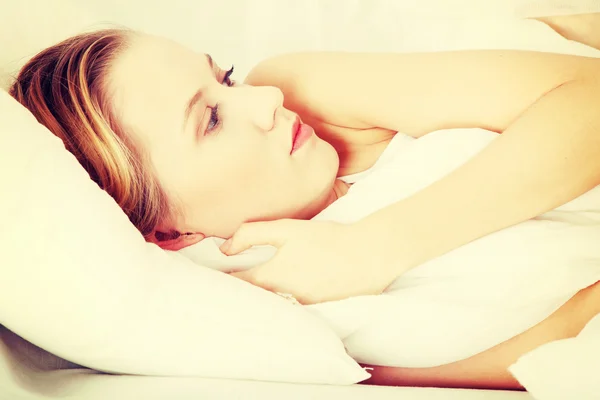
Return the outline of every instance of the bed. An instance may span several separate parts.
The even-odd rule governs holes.
[[[566,39],[549,26],[541,22],[522,18],[600,11],[592,0],[575,5],[566,2],[500,1],[483,3],[476,1],[463,0],[450,6],[442,0],[427,0],[415,9],[413,2],[320,0],[304,2],[265,0],[259,2],[230,0],[221,2],[174,0],[150,6],[142,1],[92,0],[83,4],[74,0],[61,0],[50,3],[42,0],[27,0],[3,5],[0,32],[3,38],[15,38],[4,43],[0,53],[0,85],[6,88],[14,71],[30,56],[40,49],[81,30],[119,24],[172,38],[196,49],[208,52],[222,64],[235,63],[237,76],[244,76],[257,61],[278,53],[305,50],[406,51],[431,51],[482,48],[515,48],[598,56],[595,49]],[[142,399],[279,398],[291,399],[360,398],[387,399],[530,399],[535,397],[525,392],[434,388],[382,387],[363,385],[329,385],[270,382],[254,380],[181,377],[133,376],[97,372],[62,359],[32,344],[0,324],[0,399]]]

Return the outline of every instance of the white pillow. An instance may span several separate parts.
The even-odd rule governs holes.
[[[577,337],[548,343],[522,356],[509,370],[530,393],[538,400],[589,399],[600,399],[600,314],[593,318]]]
[[[0,264],[3,268],[0,283],[0,323],[31,342],[59,356],[84,366],[112,373],[193,376],[336,384],[352,384],[370,376],[347,355],[341,341],[327,326],[301,307],[296,307],[281,297],[224,274],[196,265],[178,253],[165,251],[145,241],[111,197],[96,185],[58,139],[35,121],[34,117],[5,92],[0,90],[0,184],[3,190],[0,207]]]

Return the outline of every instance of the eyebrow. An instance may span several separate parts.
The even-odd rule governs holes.
[[[202,99],[203,95],[203,88],[199,88],[196,92],[191,98],[188,102],[184,114],[184,126],[186,126],[190,115],[192,110],[198,102]],[[214,68],[214,63],[212,57],[207,53],[205,53],[206,59],[209,66],[212,71]]]

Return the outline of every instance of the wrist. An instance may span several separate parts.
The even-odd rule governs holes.
[[[405,247],[406,241],[403,234],[397,229],[392,229],[393,225],[391,222],[384,223],[381,218],[371,215],[354,223],[352,227],[354,240],[351,245],[355,248],[361,251],[365,258],[366,264],[378,269],[378,273],[382,273],[390,278],[390,283],[404,272],[412,267],[410,259],[410,250]]]

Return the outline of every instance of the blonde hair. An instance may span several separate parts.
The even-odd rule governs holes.
[[[75,36],[44,50],[35,56],[22,68],[10,90],[10,94],[33,113],[37,120],[63,141],[67,150],[74,154],[80,163],[99,186],[111,195],[146,239],[151,241],[159,224],[170,218],[173,214],[165,192],[157,180],[146,157],[132,142],[119,125],[110,101],[107,77],[112,62],[125,48],[133,32],[122,29],[108,29]]]

